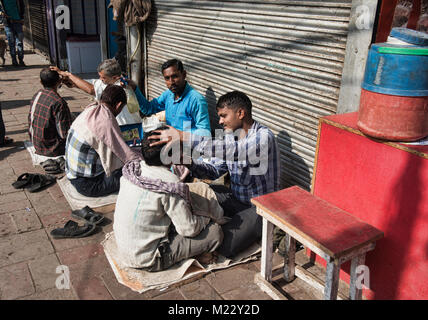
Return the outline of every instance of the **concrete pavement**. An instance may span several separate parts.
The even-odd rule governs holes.
[[[117,300],[126,299],[157,300],[161,299],[178,300],[232,300],[236,299],[251,300],[270,300],[270,297],[260,290],[253,282],[254,276],[260,269],[260,261],[243,264],[229,269],[213,272],[199,279],[181,286],[162,291],[154,290],[139,294],[118,283],[100,244],[106,234],[112,230],[113,212],[107,213],[108,223],[103,226],[102,231],[88,237],[79,239],[53,239],[50,235],[50,230],[63,226],[67,220],[72,219],[70,215],[71,210],[58,185],[55,184],[38,193],[30,193],[25,190],[16,190],[10,185],[23,172],[44,173],[41,167],[33,167],[30,156],[23,146],[23,141],[28,140],[27,121],[30,99],[41,86],[39,80],[40,69],[50,63],[43,57],[33,52],[25,56],[26,68],[13,68],[8,55],[5,68],[0,68],[0,99],[7,135],[16,141],[12,145],[0,149],[0,300],[26,299],[83,300],[90,299]],[[323,297],[297,278],[293,283],[280,285],[290,299],[318,299]],[[67,101],[72,112],[79,111],[93,100],[90,96],[76,89],[62,88],[60,93]],[[68,266],[70,273],[71,285],[69,289],[58,289],[56,283],[61,273],[57,273],[57,268],[62,265]],[[300,262],[305,264],[305,256],[300,253]],[[280,257],[275,255],[275,264],[280,263]]]

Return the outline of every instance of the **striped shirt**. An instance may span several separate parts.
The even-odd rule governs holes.
[[[225,134],[223,139],[217,139],[213,140],[207,139],[196,139],[191,142],[193,150],[192,159],[198,159],[193,161],[189,168],[195,177],[202,178],[214,179],[218,178],[227,172],[230,172],[231,184],[231,191],[235,198],[246,204],[250,204],[251,198],[273,192],[279,190],[280,172],[280,166],[277,142],[271,130],[255,121],[246,136],[237,140],[237,131],[233,134]],[[209,160],[200,160],[198,153],[203,154],[203,157],[212,158]]]

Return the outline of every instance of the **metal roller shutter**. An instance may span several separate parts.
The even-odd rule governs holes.
[[[159,69],[163,62],[174,57],[182,60],[187,71],[189,83],[207,98],[214,129],[217,119],[215,108],[216,100],[224,93],[234,90],[244,91],[253,102],[253,117],[273,131],[277,137],[281,153],[281,177],[282,187],[297,185],[309,189],[313,170],[319,117],[336,113],[346,45],[351,7],[351,1],[179,1],[156,0],[146,26],[147,66],[147,96],[151,99],[161,94],[166,88]]]
[[[29,9],[31,25],[32,37],[35,47],[45,53],[49,56],[49,39],[47,22],[46,11],[46,5],[44,0],[28,0]]]

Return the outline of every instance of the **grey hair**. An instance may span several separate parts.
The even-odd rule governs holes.
[[[106,59],[98,66],[97,71],[99,72],[104,71],[104,73],[105,75],[110,77],[115,76],[121,76],[122,73],[120,65],[117,60],[113,59]]]

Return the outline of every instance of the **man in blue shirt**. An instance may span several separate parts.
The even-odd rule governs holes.
[[[5,26],[5,31],[9,46],[13,66],[18,66],[18,62],[16,59],[16,55],[18,55],[19,65],[21,66],[25,66],[24,60],[24,55],[23,40],[24,36],[23,32],[24,12],[24,4],[23,0],[0,0],[0,14],[2,17],[3,22]]]
[[[171,126],[181,131],[188,131],[201,136],[210,136],[211,132],[207,102],[203,96],[189,85],[186,80],[186,72],[181,61],[174,59],[166,61],[162,66],[161,70],[167,86],[169,90],[164,91],[158,98],[155,98],[149,102],[137,89],[136,94],[139,102],[141,111],[144,115],[148,116],[161,111],[165,110],[166,123]]]

